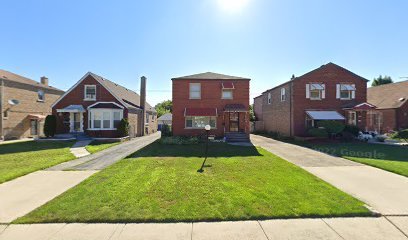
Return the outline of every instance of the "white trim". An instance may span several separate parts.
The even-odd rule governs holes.
[[[280,91],[281,92],[281,96],[280,99],[281,97],[281,102],[287,101],[286,100],[286,90],[283,86]]]
[[[97,95],[97,89],[96,85],[92,84],[86,84],[88,85],[84,85],[84,99],[82,100],[87,101],[96,101]],[[93,98],[88,98],[87,95],[87,88],[89,87],[93,87],[95,90],[95,97]]]
[[[97,131],[102,130],[116,130],[118,129],[114,128],[114,114],[115,112],[119,112],[119,117],[121,121],[123,118],[123,109],[102,108],[92,108],[88,110],[88,128],[87,130]],[[100,125],[101,123],[100,128],[95,128],[94,125],[94,121],[95,113],[97,112],[101,114]],[[103,121],[108,119],[103,119],[103,113],[106,113],[104,112],[109,112],[109,118],[110,123],[109,124],[109,128],[103,128]]]
[[[87,109],[93,108],[92,107],[97,105],[98,104],[113,104],[121,108],[122,109],[124,109],[124,107],[119,104],[115,102],[97,102],[87,107]],[[108,108],[106,109],[110,109],[112,108]]]
[[[189,99],[193,100],[196,99],[201,99],[202,92],[201,83],[189,83]],[[199,85],[200,89],[200,96],[196,98],[192,97],[191,96],[191,86],[193,85]]]
[[[306,99],[309,99],[310,97],[310,84],[306,84]]]
[[[272,102],[272,96],[271,92],[268,92],[267,98],[267,102],[269,106]]]
[[[336,99],[340,99],[340,84],[336,84]]]

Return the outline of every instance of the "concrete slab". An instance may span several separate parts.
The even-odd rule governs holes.
[[[28,213],[54,198],[69,189],[76,185],[97,171],[83,171],[79,172],[67,171],[38,171],[33,173],[26,175],[11,181],[0,184],[0,223],[8,223]]]
[[[257,221],[244,221],[240,222],[222,222],[200,223],[194,223],[193,228],[192,239],[197,240],[211,239],[212,240],[239,240],[243,239],[260,240],[267,240],[267,238],[261,227]]]
[[[121,231],[117,231],[110,240],[157,240],[161,239],[172,240],[191,240],[191,235],[192,223],[177,223],[171,224],[126,224]]]
[[[92,240],[109,240],[113,235],[118,228],[121,229],[123,226],[123,224],[85,224],[75,223],[73,224],[67,224],[66,226],[51,237],[50,240],[77,240],[81,239]]]
[[[408,236],[408,216],[395,216],[391,217],[392,216],[386,218],[393,223],[395,225],[407,236]]]
[[[363,201],[384,215],[408,215],[408,178],[376,168],[368,166],[347,167],[305,167],[306,170],[344,191]]]
[[[259,221],[262,227],[268,237],[269,240],[281,239],[302,240],[307,240],[311,239],[318,240],[320,239],[325,240],[337,240],[342,239],[339,235],[328,226],[325,222],[320,219],[291,219],[289,220],[277,220]]]
[[[64,228],[65,224],[37,224],[31,225],[25,224],[27,225],[9,225],[6,229],[0,236],[0,240],[43,240],[48,239],[59,231]]]
[[[78,158],[83,157],[91,154],[86,150],[85,146],[89,145],[92,141],[93,140],[84,140],[82,141],[78,141],[70,148],[70,152],[76,157]]]
[[[406,240],[407,238],[386,219],[383,217],[379,218],[341,218],[323,219],[324,221],[346,240],[382,240],[386,239],[401,240]]]

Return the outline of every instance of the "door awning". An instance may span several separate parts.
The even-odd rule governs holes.
[[[38,120],[42,120],[46,118],[46,116],[38,114],[29,114],[28,117],[29,119]]]
[[[185,116],[217,116],[217,108],[185,108],[184,115]]]
[[[314,120],[345,120],[345,117],[340,114],[336,111],[306,111],[307,115]]]
[[[247,110],[244,105],[240,104],[227,104],[226,106],[225,104],[224,112],[248,112],[248,108]]]
[[[85,110],[83,106],[81,105],[70,105],[62,109],[57,109],[57,112],[85,112]]]
[[[373,105],[366,102],[359,104],[353,107],[352,109],[355,110],[371,110],[376,109],[376,106]]]

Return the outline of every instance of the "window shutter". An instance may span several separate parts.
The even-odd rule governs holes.
[[[322,99],[325,99],[325,84],[320,84],[323,86],[322,95]]]
[[[340,84],[336,84],[336,99],[339,99],[340,97]]]
[[[306,84],[306,98],[309,99],[310,97],[310,84]]]
[[[355,99],[355,94],[356,90],[354,90],[352,92],[352,99]],[[352,85],[354,89],[355,89],[355,84]]]

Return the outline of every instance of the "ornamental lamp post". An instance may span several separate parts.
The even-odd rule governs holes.
[[[210,125],[206,125],[205,127],[206,135],[206,139],[205,154],[205,158],[202,164],[200,169],[197,171],[200,172],[200,173],[204,171],[203,169],[206,161],[207,159],[208,148],[209,134],[210,129],[211,131],[211,127]]]

